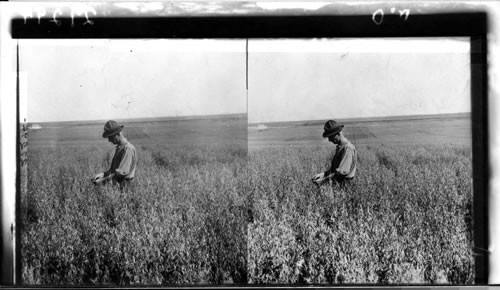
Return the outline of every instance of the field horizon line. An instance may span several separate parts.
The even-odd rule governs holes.
[[[247,119],[247,113],[234,113],[232,114],[224,114],[202,115],[171,116],[157,117],[126,118],[115,118],[95,120],[81,120],[65,121],[31,122],[27,122],[24,124],[36,125],[40,125],[43,127],[47,127],[75,125],[86,125],[103,124],[110,119],[120,123],[139,123],[154,122],[177,121],[207,120],[222,120],[226,119],[230,120]]]
[[[471,118],[471,112],[463,112],[461,113],[430,114],[420,115],[404,115],[382,116],[371,117],[349,118],[336,118],[335,121],[343,123],[358,123],[381,122],[401,121],[414,120],[444,119],[455,118]],[[248,125],[250,127],[255,127],[259,125],[263,125],[267,126],[274,127],[282,125],[300,125],[305,126],[320,125],[322,126],[327,119],[317,119],[315,120],[282,121],[262,122],[249,122]]]

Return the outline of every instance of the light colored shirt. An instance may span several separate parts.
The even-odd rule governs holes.
[[[335,174],[345,178],[350,179],[354,177],[356,173],[357,156],[357,152],[355,146],[351,143],[344,137],[341,141],[341,143],[337,145],[336,151],[331,164],[331,168],[325,172],[325,176]]]
[[[131,143],[126,140],[121,144],[117,145],[114,156],[111,163],[111,167],[108,173],[110,174],[115,173],[115,177],[117,180],[130,179],[134,178],[136,169],[137,161],[136,149]]]

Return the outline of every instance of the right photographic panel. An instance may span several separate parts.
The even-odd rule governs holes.
[[[471,95],[471,38],[414,37],[410,38],[379,38],[249,39],[248,44],[248,117],[249,183],[251,204],[248,227],[248,282],[254,284],[441,284],[466,285],[473,284],[475,279],[473,225],[473,189]]]

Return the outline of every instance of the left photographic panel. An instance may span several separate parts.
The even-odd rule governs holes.
[[[246,283],[247,259],[246,185],[247,129],[245,40],[228,39],[182,40],[165,39],[145,40],[102,39],[40,40],[18,40],[20,113],[22,122],[20,137],[27,137],[26,150],[21,157],[21,226],[21,249],[22,285],[213,285]]]

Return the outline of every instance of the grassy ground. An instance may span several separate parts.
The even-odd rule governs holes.
[[[471,147],[463,145],[358,145],[359,159],[357,176],[354,183],[344,189],[334,185],[326,185],[318,188],[309,181],[313,173],[320,172],[329,167],[328,158],[335,149],[331,144],[274,147],[250,152],[249,160],[252,207],[248,235],[249,282],[269,284],[311,283],[322,284],[390,284],[413,284],[438,283],[471,284],[474,280],[472,249],[471,210],[472,197],[471,190]]]
[[[114,148],[100,137],[102,124],[46,127],[29,133],[27,192],[22,192],[22,279],[26,285],[186,285],[235,283],[270,284],[314,283],[319,284],[471,284],[474,280],[471,219],[472,191],[472,154],[468,119],[433,120],[346,124],[345,135],[356,144],[359,155],[357,176],[354,183],[344,189],[334,185],[314,186],[311,181],[312,174],[327,170],[334,146],[321,141],[321,126],[287,126],[265,130],[248,130],[246,121],[211,120],[156,122],[125,125],[125,135],[138,148],[139,164],[134,186],[122,192],[111,186],[93,186],[90,182],[91,175],[108,169]]]
[[[245,196],[247,151],[246,146],[226,140],[215,144],[191,141],[178,144],[161,144],[158,140],[134,139],[129,140],[136,145],[139,161],[134,186],[122,191],[110,185],[94,187],[90,182],[91,175],[108,169],[114,148],[109,144],[74,144],[73,140],[34,145],[28,150],[28,191],[22,195],[24,220],[22,234],[22,283],[29,285],[176,285],[246,283],[247,279],[247,200]],[[141,128],[133,127],[128,130],[129,135],[138,137]],[[195,140],[204,140],[198,135]],[[43,129],[35,133],[43,134]]]

